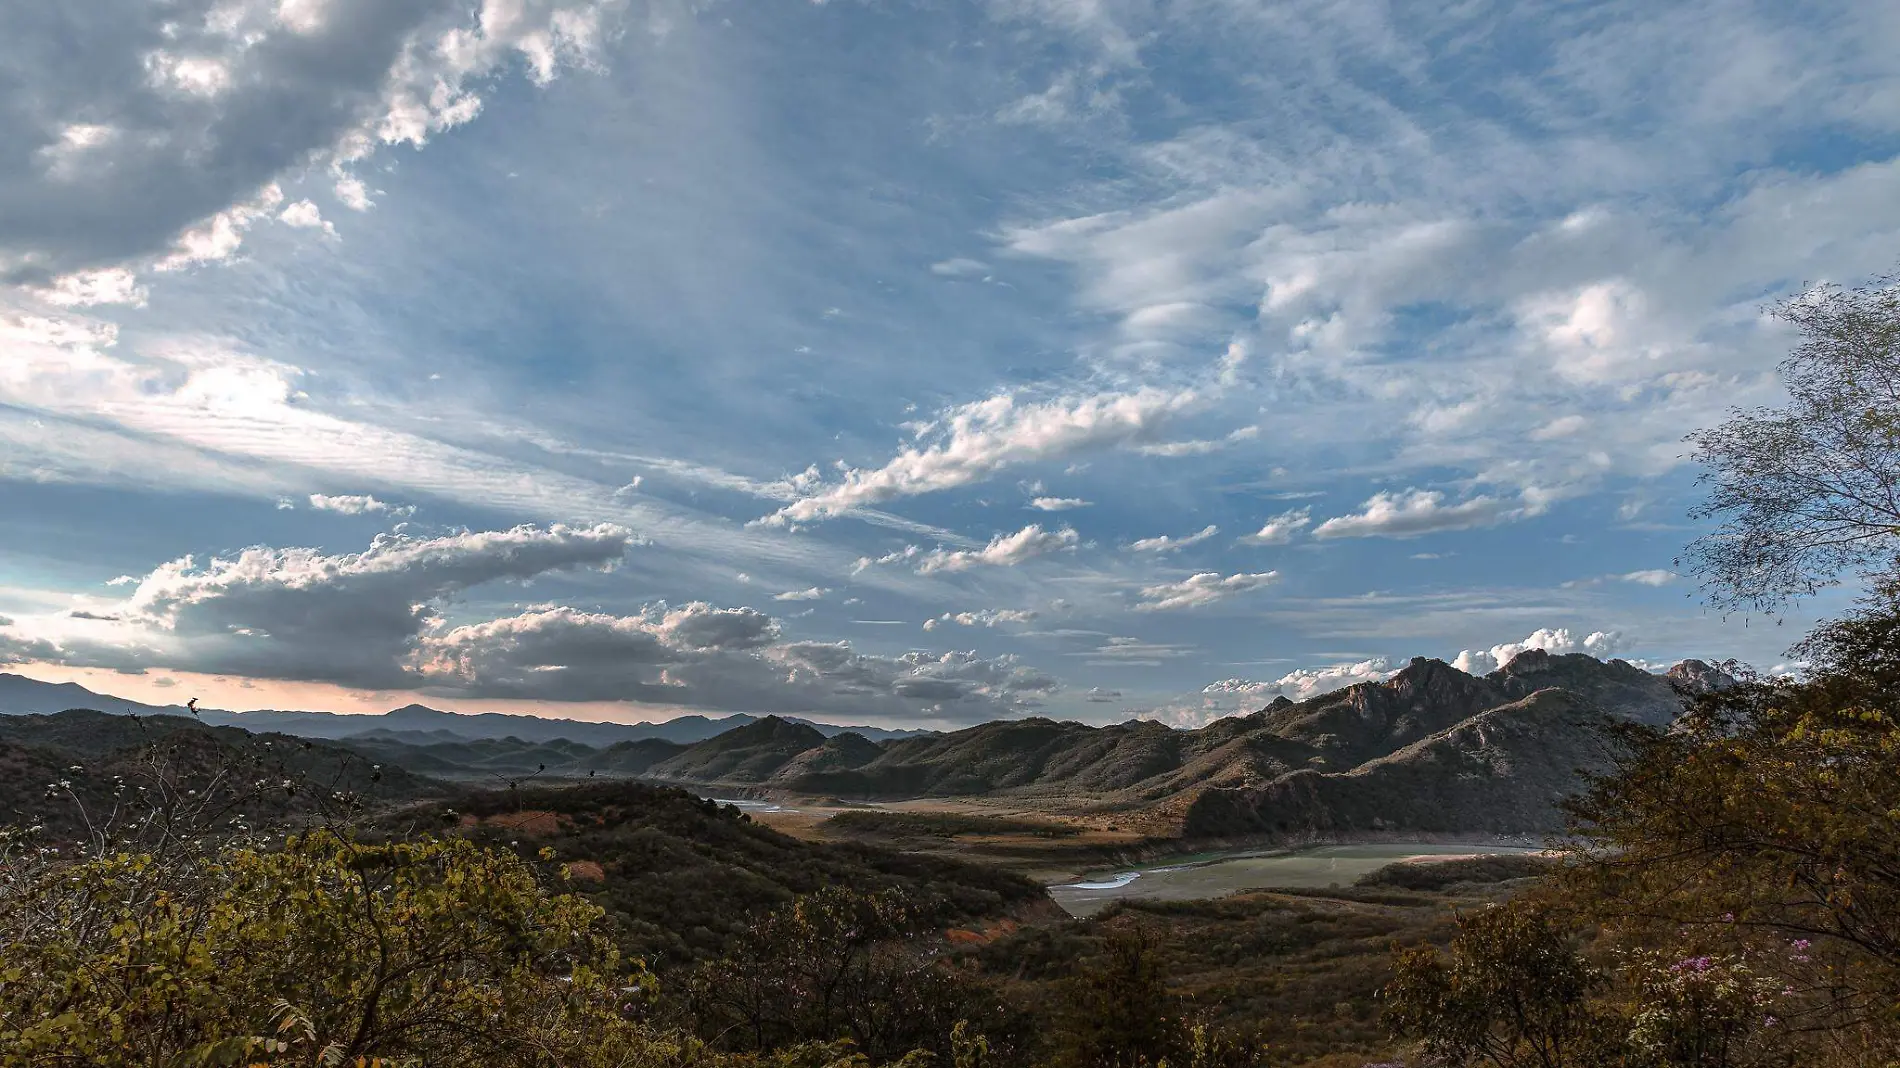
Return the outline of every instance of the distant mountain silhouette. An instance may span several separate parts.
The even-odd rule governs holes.
[[[236,712],[201,708],[198,718],[208,724],[240,727],[259,732],[280,732],[301,737],[339,740],[376,732],[441,732],[433,741],[513,738],[531,744],[564,740],[597,747],[645,739],[659,739],[682,744],[703,741],[740,726],[759,721],[759,717],[741,714],[718,718],[690,715],[655,723],[618,723],[499,713],[456,713],[412,703],[379,715],[351,715],[326,712],[266,710]],[[116,714],[157,715],[191,715],[183,704],[159,706],[98,693],[73,683],[48,683],[11,673],[0,673],[0,715],[56,712],[76,707]],[[813,728],[828,736],[849,731],[874,739],[916,736],[931,732],[810,723]]]

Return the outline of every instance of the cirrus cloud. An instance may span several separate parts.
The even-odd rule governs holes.
[[[1140,591],[1140,599],[1135,608],[1140,611],[1169,610],[1201,606],[1271,584],[1280,576],[1276,570],[1260,573],[1238,573],[1224,577],[1217,572],[1201,572],[1183,580],[1145,586]]]
[[[1440,531],[1461,530],[1495,524],[1523,513],[1504,501],[1490,496],[1477,496],[1455,504],[1447,504],[1441,491],[1412,489],[1401,493],[1379,492],[1368,499],[1359,512],[1327,519],[1314,529],[1313,537],[1321,539],[1368,537],[1407,538]]]
[[[1198,532],[1177,538],[1165,535],[1139,539],[1128,545],[1129,550],[1137,552],[1170,553],[1195,545],[1213,538],[1219,531],[1218,526],[1210,524]]]

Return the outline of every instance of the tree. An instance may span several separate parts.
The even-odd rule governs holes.
[[[828,887],[753,921],[730,954],[699,969],[687,984],[687,1010],[698,1033],[723,1048],[761,1053],[803,1043],[848,1040],[852,1047],[875,1060],[891,1059],[920,1047],[953,1060],[996,1042],[998,1054],[1006,1054],[1016,1019],[987,986],[937,959],[928,942],[935,929],[928,911],[898,889],[869,894],[842,887]]]
[[[596,925],[600,912],[576,897],[548,895],[518,858],[456,839],[365,846],[328,830],[290,838],[279,849],[235,848],[207,852],[197,864],[162,864],[149,854],[117,854],[10,878],[0,899],[0,1065],[395,1064],[585,1065],[630,1063],[633,1051],[653,1052],[633,1013],[651,980],[639,966],[626,966]]]
[[[1759,679],[1703,696],[1671,731],[1625,729],[1626,754],[1621,766],[1568,805],[1577,848],[1559,878],[1559,891],[1590,918],[1614,927],[1627,942],[1678,947],[1680,960],[1731,957],[1778,976],[1785,994],[1777,1014],[1790,1029],[1842,1036],[1900,1058],[1900,645],[1900,616],[1889,610],[1871,610],[1824,626],[1798,648],[1815,661],[1808,679]]]
[[[1522,901],[1460,915],[1448,957],[1429,945],[1399,951],[1394,962],[1394,977],[1383,993],[1389,1002],[1386,1018],[1396,1034],[1421,1041],[1425,1054],[1438,1064],[1491,1064],[1497,1068],[1560,1068],[1613,1062],[1605,1051],[1613,1029],[1588,1000],[1607,980],[1576,950],[1573,937],[1556,927],[1548,910]]]
[[[1061,1068],[1144,1068],[1184,1057],[1190,1033],[1181,1004],[1168,989],[1159,962],[1142,931],[1115,932],[1105,940],[1102,956],[1062,982],[1055,1019],[1055,1064]]]
[[[1723,424],[1688,435],[1696,459],[1708,468],[1701,481],[1711,489],[1707,500],[1692,515],[1721,520],[1716,530],[1691,544],[1685,561],[1720,607],[1770,610],[1838,581],[1843,573],[1864,573],[1878,590],[1900,595],[1900,346],[1900,277],[1886,276],[1856,290],[1820,285],[1773,307],[1770,314],[1797,327],[1803,340],[1779,367],[1790,399],[1783,407],[1733,411]]]

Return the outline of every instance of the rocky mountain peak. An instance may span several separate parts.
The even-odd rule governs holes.
[[[1667,678],[1684,692],[1698,695],[1727,689],[1737,684],[1737,680],[1731,675],[1717,667],[1702,660],[1690,658],[1672,666],[1666,674]]]

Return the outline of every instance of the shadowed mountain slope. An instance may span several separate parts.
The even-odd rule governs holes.
[[[654,766],[653,773],[678,781],[741,785],[862,799],[984,797],[1055,801],[1107,809],[1139,808],[1165,817],[1189,835],[1537,831],[1555,826],[1554,802],[1581,786],[1580,774],[1604,768],[1611,754],[1600,726],[1611,719],[1663,726],[1680,713],[1686,692],[1724,684],[1727,676],[1695,660],[1662,677],[1623,661],[1529,651],[1487,676],[1473,676],[1436,659],[1416,659],[1385,681],[1361,684],[1299,702],[1279,699],[1259,711],[1184,731],[1141,720],[1100,728],[1039,718],[994,722],[938,736],[836,746],[786,724],[737,730]]]

